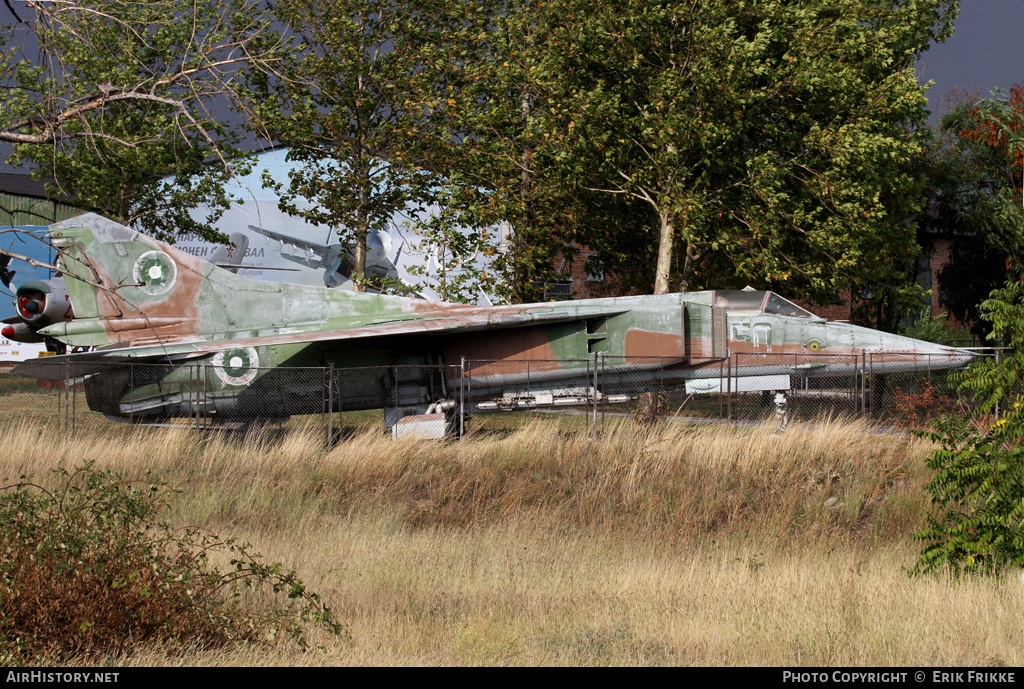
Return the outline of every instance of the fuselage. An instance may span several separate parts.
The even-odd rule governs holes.
[[[265,415],[278,417],[324,411],[323,377],[308,371],[327,367],[335,372],[330,406],[337,411],[387,407],[420,407],[461,394],[470,405],[492,405],[495,400],[556,395],[582,399],[593,393],[593,369],[599,366],[602,395],[634,392],[652,381],[671,386],[702,379],[720,379],[724,371],[735,378],[756,377],[772,382],[782,375],[794,388],[802,378],[845,379],[863,369],[875,374],[962,366],[973,358],[971,353],[797,312],[786,314],[746,308],[714,307],[716,292],[695,293],[615,298],[489,308],[424,303],[418,300],[387,301],[391,309],[345,311],[329,297],[320,320],[277,329],[260,328],[224,331],[218,339],[235,341],[234,347],[187,360],[188,366],[160,366],[143,386],[123,370],[97,375],[89,384],[94,390],[120,388],[120,394],[91,394],[90,404],[113,416],[190,416],[200,410],[226,420]],[[439,319],[464,320],[468,332],[455,330],[387,335],[387,329],[406,324],[411,328]],[[347,328],[382,330],[378,337],[308,341],[311,335]],[[483,319],[495,327],[468,330]],[[530,316],[556,320],[533,323]],[[715,317],[725,320],[715,333]],[[779,299],[769,291],[764,299]]]
[[[599,365],[606,390],[642,388],[646,380],[661,384],[722,376],[724,361],[731,376],[764,377],[763,385],[790,384],[793,379],[832,375],[870,362],[877,372],[955,367],[970,361],[970,353],[817,317],[770,291],[708,291],[490,307],[470,306],[247,279],[92,214],[53,227],[54,245],[61,250],[67,293],[75,318],[47,325],[38,333],[76,347],[94,347],[97,351],[67,359],[86,380],[90,406],[113,416],[191,416],[199,409],[223,419],[324,412],[324,371],[351,371],[330,383],[330,406],[336,410],[425,405],[451,398],[468,365],[472,376],[470,402],[527,393],[542,381],[546,389],[596,390],[590,375]],[[321,371],[320,377],[284,373],[301,367]]]

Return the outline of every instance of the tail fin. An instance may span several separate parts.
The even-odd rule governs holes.
[[[232,233],[229,237],[229,244],[220,246],[211,254],[209,262],[219,266],[233,273],[237,273],[238,269],[242,266],[242,260],[246,255],[249,243],[249,237],[241,233]]]
[[[122,346],[187,341],[210,337],[218,333],[235,333],[281,326],[295,320],[290,313],[302,313],[304,322],[323,317],[324,307],[322,289],[252,280],[238,276],[91,212],[51,226],[51,236],[58,251],[76,320],[52,326],[44,333],[76,346]]]

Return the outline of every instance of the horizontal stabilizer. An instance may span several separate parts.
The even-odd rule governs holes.
[[[25,361],[15,366],[11,373],[48,381],[63,381],[117,368],[133,361],[152,361],[158,359],[175,364],[201,355],[194,353],[168,354],[155,348],[151,348],[151,353],[147,356],[139,356],[127,349],[85,352],[34,358]]]

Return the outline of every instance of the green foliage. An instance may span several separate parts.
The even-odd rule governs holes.
[[[928,205],[916,219],[921,244],[927,251],[938,237],[949,241],[949,260],[938,273],[940,302],[978,337],[985,337],[991,329],[979,310],[980,303],[1006,280],[1007,258],[1017,255],[1021,225],[1019,190],[1022,158],[1017,136],[993,136],[993,128],[1000,135],[1008,124],[1019,129],[1024,122],[1021,112],[1024,101],[1021,90],[1015,87],[1011,98],[998,91],[981,101],[977,94],[953,94],[954,106],[940,118],[938,126],[930,135],[925,149],[922,173],[928,180]]]
[[[396,212],[421,208],[429,202],[437,176],[426,168],[423,150],[430,142],[421,102],[427,52],[423,18],[434,4],[430,1],[397,4],[376,0],[294,0],[268,3],[284,33],[277,60],[265,70],[250,73],[248,86],[251,126],[269,139],[289,147],[288,160],[299,164],[284,185],[265,179],[281,196],[280,208],[287,213],[336,228],[340,241],[354,254],[353,277],[357,290],[364,289],[367,232],[385,228]]]
[[[551,111],[552,130],[561,132],[566,160],[571,160],[580,185],[631,198],[648,208],[648,231],[633,244],[657,247],[656,291],[746,284],[795,289],[821,301],[833,300],[841,289],[900,285],[891,298],[905,304],[920,296],[916,285],[903,285],[905,264],[916,256],[915,237],[905,221],[920,207],[921,184],[908,168],[921,147],[914,132],[926,122],[925,99],[913,71],[914,57],[950,33],[956,3],[938,1],[912,3],[841,0],[811,4],[782,2],[685,4],[650,1],[625,5],[568,0],[556,4],[575,19],[548,41],[552,53],[542,66],[560,109]]]
[[[265,564],[250,546],[191,527],[173,530],[158,518],[170,490],[161,483],[127,481],[112,472],[100,472],[87,465],[74,471],[55,470],[56,488],[49,489],[25,476],[0,491],[0,664],[60,663],[75,657],[93,658],[106,654],[129,652],[138,644],[151,643],[175,647],[210,647],[245,641],[271,640],[282,633],[306,646],[301,620],[313,620],[335,633],[342,631],[329,610],[295,574],[278,564]],[[267,590],[287,597],[287,604],[267,612],[246,609],[245,589]]]
[[[269,23],[255,0],[201,0],[186,6],[167,0],[139,3],[126,0],[70,0],[58,4],[33,2],[22,22],[8,22],[10,59],[0,70],[7,98],[0,110],[0,142],[11,145],[9,162],[33,167],[35,177],[47,180],[49,193],[167,240],[189,232],[226,242],[226,238],[209,227],[229,204],[223,183],[248,169],[236,146],[240,138],[213,112],[223,112],[233,95],[233,75],[246,63],[263,57],[252,44]],[[210,208],[206,218],[197,222],[189,212],[202,204]],[[17,38],[26,34],[31,38],[19,50]]]
[[[497,251],[499,229],[478,226],[472,214],[464,213],[453,200],[462,195],[462,187],[455,175],[439,188],[437,211],[409,222],[407,228],[422,239],[414,249],[423,256],[423,264],[408,266],[409,274],[421,277],[421,282],[412,286],[418,289],[429,286],[444,302],[465,303],[476,303],[482,291],[485,295],[494,294],[499,288],[497,271],[490,264]]]
[[[1013,349],[998,360],[991,358],[976,363],[962,375],[961,389],[972,391],[979,406],[976,419],[970,421],[954,416],[937,423],[936,430],[922,434],[942,446],[935,450],[928,464],[936,473],[928,489],[939,513],[929,516],[928,527],[915,536],[926,543],[917,567],[918,573],[946,565],[955,571],[997,572],[1007,566],[1024,566],[1024,402],[1020,381],[1024,379],[1024,289],[1019,282],[1012,282],[994,293],[982,306],[982,317],[992,323],[992,338],[1007,338]],[[998,408],[999,418],[993,422],[992,415]]]
[[[930,307],[925,307],[918,315],[912,326],[902,329],[901,334],[914,339],[937,343],[959,346],[970,346],[972,340],[969,334],[964,330],[946,323],[948,314],[942,313],[932,316]]]
[[[905,221],[920,209],[922,183],[910,168],[926,118],[925,99],[913,71],[914,59],[932,43],[949,35],[957,4],[952,0],[896,1],[831,0],[823,3],[703,3],[492,0],[461,4],[424,0],[397,6],[376,0],[301,0],[273,3],[274,13],[290,33],[280,60],[251,78],[255,128],[287,145],[302,167],[282,189],[287,211],[342,228],[358,260],[366,232],[409,206],[442,208],[426,227],[430,242],[450,266],[467,267],[466,256],[489,250],[508,302],[536,301],[560,258],[572,262],[580,245],[599,252],[592,263],[625,277],[627,290],[745,286],[786,287],[827,303],[845,288],[884,294],[890,310],[920,300],[920,290],[904,278],[916,251],[914,231]],[[454,292],[458,298],[483,272],[471,273]],[[493,236],[500,224],[507,230],[499,247]],[[465,228],[471,236],[468,245],[454,235]]]
[[[462,183],[443,201],[471,228],[504,228],[505,234],[494,256],[493,269],[503,279],[496,285],[499,298],[516,303],[542,300],[546,281],[558,278],[558,257],[570,262],[577,253],[573,242],[585,243],[587,227],[618,227],[626,216],[606,213],[600,195],[581,184],[579,172],[564,154],[566,130],[554,121],[561,113],[579,108],[581,104],[553,87],[558,79],[572,80],[558,60],[564,27],[585,17],[591,6],[581,9],[566,2],[537,3],[530,0],[487,0],[483,2],[449,4],[433,18],[430,68],[423,73],[430,88],[419,93],[433,133],[431,155],[433,168],[452,175]]]
[[[939,509],[938,514],[928,515],[928,526],[914,537],[926,543],[915,571],[922,572],[946,566],[955,571],[995,573],[1009,565],[1024,567],[1024,460],[1019,442],[1019,430],[1014,432],[1005,418],[982,430],[954,414],[937,423],[936,431],[920,434],[940,444],[941,448],[934,450],[927,466],[936,472],[928,488],[934,503]]]
[[[915,132],[926,122],[925,100],[913,72],[914,57],[950,34],[956,3],[938,0],[910,4],[834,0],[824,3],[670,3],[654,0],[623,4],[578,0],[544,2],[481,2],[449,7],[436,62],[451,65],[434,80],[440,91],[425,107],[442,132],[435,141],[446,149],[434,169],[460,171],[471,183],[456,203],[481,226],[507,220],[513,232],[495,263],[510,284],[510,301],[531,300],[558,253],[570,259],[574,243],[598,251],[593,263],[627,278],[627,287],[658,291],[753,285],[795,289],[822,302],[833,302],[841,289],[871,290],[899,307],[919,301],[921,291],[905,279],[905,266],[915,258],[915,237],[905,220],[918,210],[922,185],[909,166],[921,147]]]

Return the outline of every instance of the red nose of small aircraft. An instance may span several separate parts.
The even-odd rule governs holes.
[[[15,333],[14,326],[9,325],[0,330],[0,336],[1,336],[7,339],[12,339]]]

